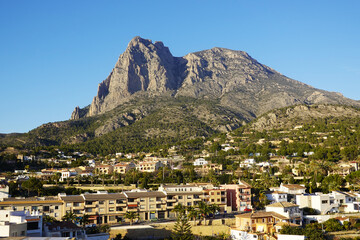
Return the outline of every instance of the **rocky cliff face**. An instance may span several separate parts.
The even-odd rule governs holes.
[[[138,94],[149,96],[155,96],[164,95],[176,97],[185,96],[195,98],[218,100],[220,105],[237,113],[255,117],[270,110],[297,104],[341,104],[359,106],[358,102],[344,97],[340,94],[320,90],[291,79],[256,61],[245,52],[218,48],[192,53],[182,57],[173,57],[168,48],[164,46],[162,42],[154,42],[136,36],[128,45],[127,49],[119,58],[114,68],[108,77],[99,85],[97,94],[85,114],[79,114],[80,109],[75,109],[71,119],[76,119],[86,116],[92,116],[107,112],[128,101]]]

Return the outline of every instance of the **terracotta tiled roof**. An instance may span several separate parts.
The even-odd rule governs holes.
[[[266,206],[267,207],[285,207],[283,208],[290,207],[294,207],[299,206],[290,202],[277,202]]]
[[[258,212],[253,212],[245,213],[237,215],[235,216],[238,218],[257,218],[270,217],[274,217],[283,220],[287,220],[288,218],[280,214],[270,211],[271,212],[260,211]]]

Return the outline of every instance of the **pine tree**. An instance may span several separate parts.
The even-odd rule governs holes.
[[[194,237],[191,230],[191,226],[187,217],[185,213],[180,213],[177,218],[177,222],[175,223],[171,239],[174,240],[193,240],[194,238]]]

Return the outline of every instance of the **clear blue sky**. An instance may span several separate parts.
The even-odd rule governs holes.
[[[0,5],[0,73],[1,86],[0,103],[0,133],[26,132],[44,123],[68,119],[76,105],[83,107],[90,104],[97,91],[98,84],[108,76],[119,56],[125,49],[129,41],[136,36],[164,42],[174,56],[182,56],[188,53],[211,48],[216,46],[245,51],[260,62],[273,68],[287,76],[325,90],[340,92],[353,99],[360,99],[359,91],[360,87],[360,1],[356,0],[333,1],[329,0],[306,1],[248,0],[219,1],[203,0],[160,1],[154,0],[132,1],[108,0],[104,1],[40,0],[1,0]]]

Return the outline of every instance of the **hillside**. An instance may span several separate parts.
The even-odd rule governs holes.
[[[84,108],[76,107],[71,116],[71,120],[45,124],[25,134],[0,135],[0,146],[11,145],[21,147],[48,146],[68,146],[74,144],[78,147],[106,148],[108,152],[119,149],[151,147],[174,143],[200,137],[208,137],[215,133],[228,132],[236,129],[256,118],[262,116],[253,126],[258,130],[273,128],[276,122],[281,121],[276,111],[267,116],[262,115],[269,111],[290,106],[305,105],[298,111],[296,107],[294,113],[283,118],[296,117],[301,118],[301,114],[310,114],[315,111],[306,111],[302,109],[313,109],[311,105],[327,104],[360,107],[360,103],[344,97],[340,94],[317,89],[300,82],[293,80],[258,62],[245,52],[219,48],[190,53],[183,57],[174,57],[163,43],[135,37],[120,56],[109,76],[99,84],[98,92],[91,104]],[[342,110],[336,108],[328,112],[336,116]],[[321,108],[317,108],[318,114],[323,114]],[[100,143],[107,146],[94,146]]]

